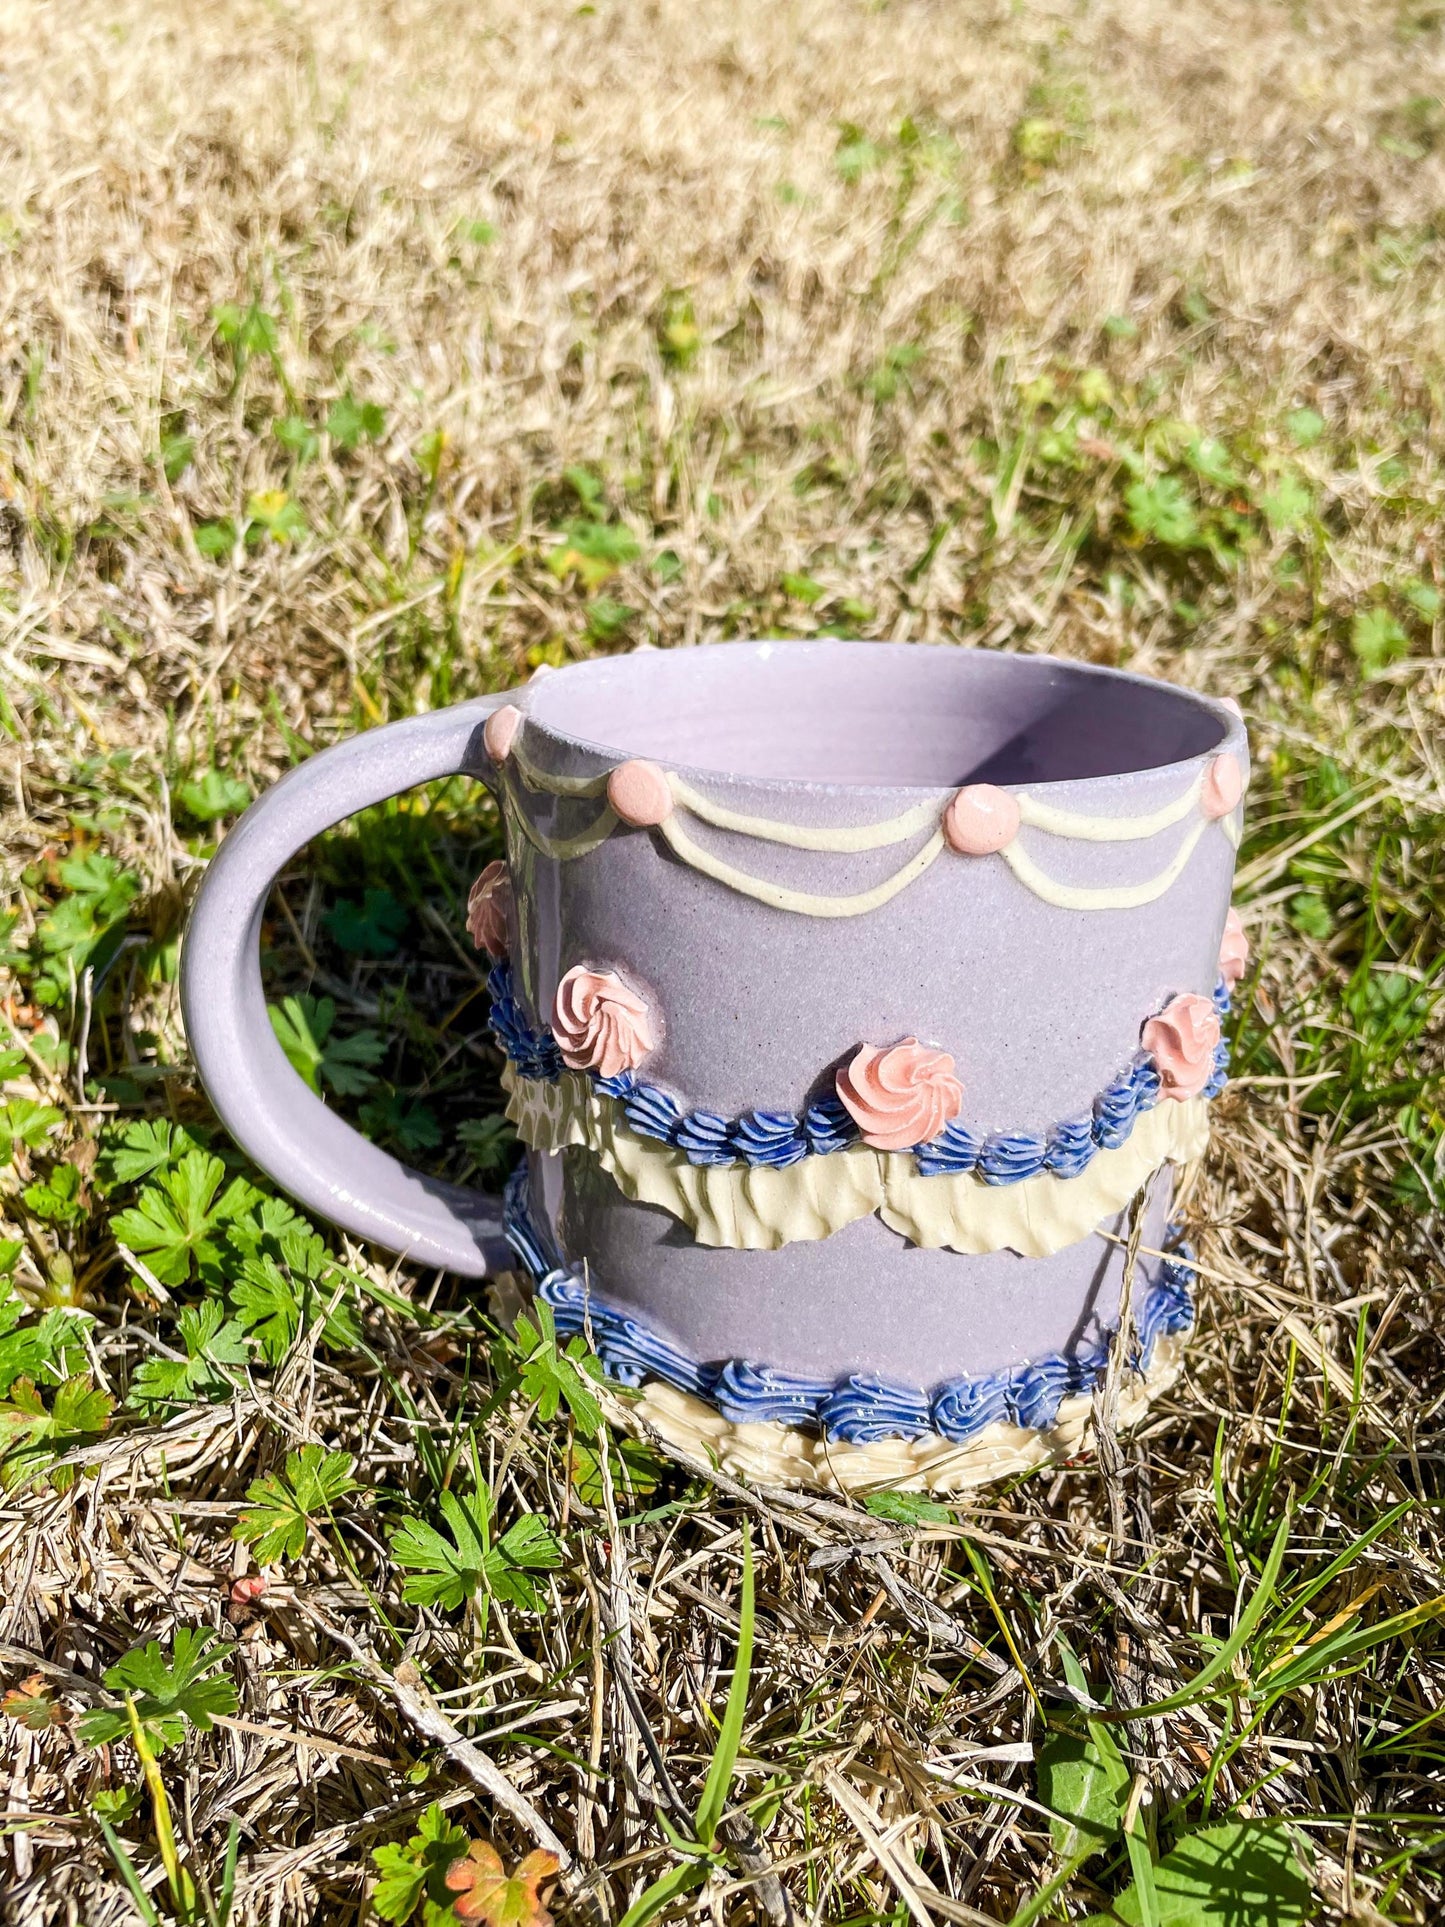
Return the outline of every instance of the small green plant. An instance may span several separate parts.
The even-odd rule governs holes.
[[[1077,1869],[1090,1857],[1114,1845],[1119,1838],[1132,1777],[1107,1726],[1091,1720],[1082,1732],[1059,1731],[1048,1736],[1036,1750],[1036,1768],[1039,1799],[1051,1812],[1050,1837],[1056,1854],[1066,1865]]]
[[[360,1119],[363,1129],[368,1135],[391,1142],[406,1155],[437,1148],[443,1141],[442,1128],[430,1106],[420,1100],[408,1098],[398,1091],[388,1089],[367,1099],[361,1108]]]
[[[1318,942],[1325,942],[1333,932],[1334,923],[1329,906],[1323,897],[1313,892],[1301,892],[1290,899],[1289,906],[1290,922],[1304,935]]]
[[[1285,533],[1302,527],[1311,520],[1315,508],[1313,494],[1301,476],[1294,469],[1285,469],[1277,477],[1272,488],[1258,495],[1258,507],[1275,533]]]
[[[334,1504],[358,1487],[352,1477],[354,1461],[349,1454],[310,1443],[287,1456],[283,1473],[268,1475],[252,1483],[246,1494],[251,1508],[242,1514],[232,1533],[235,1539],[250,1546],[259,1565],[300,1558],[312,1533],[318,1532],[317,1517],[329,1517]]]
[[[575,573],[590,594],[640,556],[640,545],[631,531],[623,525],[590,520],[573,519],[564,526],[560,545],[548,556],[547,567],[559,580]]]
[[[32,1215],[44,1222],[63,1227],[72,1225],[87,1215],[88,1207],[84,1194],[85,1184],[82,1172],[73,1164],[64,1162],[54,1165],[46,1178],[30,1183],[22,1192],[24,1203]]]
[[[288,1060],[313,1090],[319,1092],[323,1083],[339,1096],[363,1095],[377,1082],[374,1067],[386,1055],[386,1040],[375,1030],[365,1028],[342,1038],[335,1035],[336,1005],[330,997],[315,998],[303,995],[286,997],[280,1004],[267,1005],[272,1028]]]
[[[299,468],[318,457],[320,448],[319,434],[304,415],[292,413],[273,421],[272,428],[273,436],[288,452]]]
[[[184,415],[173,413],[164,419],[158,450],[158,458],[167,482],[174,485],[190,466],[195,454],[196,438],[187,429]]]
[[[359,1275],[336,1263],[323,1236],[283,1199],[264,1199],[227,1229],[227,1244],[239,1259],[239,1273],[227,1280],[227,1304],[242,1330],[255,1339],[269,1364],[280,1363],[301,1331],[322,1319],[322,1341],[346,1352],[360,1344],[362,1333],[354,1299]]]
[[[613,641],[622,634],[639,613],[637,609],[607,596],[599,595],[591,600],[587,609],[587,626],[589,635],[595,640],[604,642]]]
[[[8,1395],[12,1387],[24,1379],[32,1384],[56,1385],[73,1375],[87,1363],[83,1332],[91,1322],[89,1314],[65,1307],[50,1307],[37,1316],[14,1290],[0,1300],[0,1398]],[[5,1241],[0,1256],[9,1255],[12,1266],[20,1248],[17,1241]]]
[[[955,1515],[949,1508],[920,1493],[886,1490],[869,1493],[865,1500],[865,1508],[872,1517],[914,1527],[930,1524],[955,1524]]]
[[[389,1843],[373,1850],[372,1857],[378,1877],[370,1897],[372,1910],[382,1920],[402,1926],[422,1908],[421,1927],[451,1927],[457,1918],[451,1906],[453,1896],[445,1881],[450,1867],[469,1850],[468,1834],[448,1820],[441,1806],[433,1803],[421,1815],[416,1830],[404,1844]]]
[[[892,403],[901,392],[910,393],[909,371],[922,359],[923,349],[915,343],[898,343],[890,346],[865,383],[866,391],[880,404]]]
[[[238,1323],[227,1318],[223,1306],[213,1298],[180,1310],[175,1331],[184,1355],[148,1359],[134,1372],[128,1402],[138,1409],[154,1409],[171,1405],[228,1398],[236,1389],[235,1371],[250,1362],[251,1348]]]
[[[108,1392],[96,1388],[89,1373],[66,1379],[56,1390],[49,1405],[31,1379],[19,1379],[10,1387],[7,1399],[0,1404],[0,1479],[8,1490],[52,1466],[56,1459],[105,1435],[116,1402]],[[75,1479],[74,1467],[59,1467],[50,1472],[50,1483],[56,1491],[67,1491]]]
[[[222,1274],[225,1232],[259,1196],[252,1185],[241,1177],[228,1180],[222,1160],[200,1149],[190,1149],[173,1164],[159,1167],[154,1178],[145,1184],[135,1204],[115,1214],[111,1227],[115,1239],[143,1260],[159,1281],[168,1286],[180,1285],[194,1274],[216,1280]]]
[[[362,1328],[351,1299],[352,1277],[336,1264],[314,1233],[302,1256],[288,1262],[263,1249],[246,1257],[227,1294],[228,1305],[240,1329],[257,1344],[268,1365],[280,1365],[303,1330],[309,1330],[319,1319],[321,1341],[336,1350],[353,1350],[362,1343]],[[250,1225],[240,1231],[249,1238]]]
[[[259,299],[254,298],[246,307],[233,303],[220,304],[212,313],[217,339],[229,352],[239,376],[250,360],[258,356],[279,362],[280,346],[280,330],[277,318],[261,306]]]
[[[326,422],[327,434],[333,446],[351,452],[364,440],[375,442],[380,440],[386,433],[386,412],[380,405],[372,401],[360,402],[348,391],[331,405]]]
[[[1297,447],[1304,449],[1314,446],[1324,434],[1326,425],[1323,417],[1311,407],[1301,407],[1290,412],[1285,419],[1286,430]]]
[[[557,1875],[559,1863],[555,1854],[542,1849],[532,1851],[509,1873],[500,1854],[488,1841],[472,1840],[464,1857],[452,1863],[446,1875],[446,1887],[453,1896],[453,1918],[466,1922],[485,1922],[490,1927],[551,1927],[551,1916],[538,1890]]]
[[[1351,649],[1366,677],[1378,676],[1410,652],[1409,636],[1394,615],[1386,608],[1379,606],[1356,611],[1351,621],[1350,638]]]
[[[407,910],[388,889],[367,888],[359,900],[341,898],[322,917],[322,924],[329,935],[347,955],[377,958],[389,957],[395,954],[409,922]]]
[[[483,1184],[500,1182],[510,1168],[517,1139],[515,1129],[506,1117],[500,1114],[493,1115],[465,1122],[458,1128],[458,1135]]]
[[[60,861],[55,875],[63,893],[37,924],[31,994],[36,1003],[47,1008],[69,1007],[75,986],[87,968],[97,972],[109,962],[126,933],[132,907],[141,893],[140,877],[103,852],[95,850]]]
[[[1239,487],[1241,478],[1226,445],[1217,438],[1209,436],[1195,436],[1185,448],[1185,460],[1201,481],[1218,490],[1230,490]]]
[[[21,1096],[9,1098],[0,1108],[0,1168],[12,1163],[17,1145],[31,1151],[41,1149],[51,1134],[64,1123],[64,1114],[59,1108]]]
[[[480,1597],[492,1597],[527,1610],[540,1610],[543,1598],[530,1574],[559,1568],[563,1551],[544,1519],[534,1513],[521,1516],[496,1540],[492,1535],[492,1497],[485,1483],[478,1479],[470,1494],[441,1491],[437,1502],[446,1531],[415,1517],[404,1517],[391,1536],[392,1558],[410,1576],[403,1584],[403,1597],[411,1603],[453,1610]]]
[[[310,532],[303,511],[287,490],[256,491],[247,497],[247,541],[268,537],[282,546],[304,539]]]
[[[17,1687],[8,1689],[0,1699],[0,1713],[29,1732],[44,1733],[53,1727],[68,1723],[69,1716],[66,1710],[56,1699],[43,1674],[36,1672],[25,1677]]]
[[[658,331],[658,344],[663,360],[684,371],[693,365],[701,346],[702,338],[690,296],[682,293],[671,296],[666,303]]]
[[[189,1151],[203,1152],[206,1147],[186,1128],[163,1120],[133,1119],[108,1132],[102,1142],[96,1164],[95,1178],[104,1190],[111,1190],[140,1181],[176,1162]]]
[[[1164,474],[1152,482],[1136,481],[1125,491],[1125,502],[1131,527],[1139,540],[1156,542],[1166,548],[1180,550],[1193,546],[1199,537],[1199,524],[1195,509],[1178,478]]]
[[[105,1745],[128,1734],[139,1759],[152,1810],[157,1847],[166,1878],[172,1913],[179,1927],[226,1927],[232,1914],[240,1833],[237,1819],[230,1820],[218,1897],[203,1876],[200,1888],[179,1853],[169,1798],[157,1759],[167,1746],[180,1743],[189,1724],[204,1732],[236,1710],[236,1691],[228,1679],[211,1677],[207,1651],[214,1635],[182,1629],[175,1634],[169,1662],[156,1642],[131,1651],[105,1673],[106,1683],[124,1694],[124,1713],[98,1710],[83,1716],[80,1736],[91,1745]],[[140,1797],[124,1789],[94,1801],[91,1808],[115,1864],[146,1927],[160,1927],[160,1917],[130,1855],[111,1824],[135,1813]]]
[[[1108,1914],[1091,1916],[1088,1927],[1194,1927],[1301,1927],[1319,1914],[1311,1884],[1302,1864],[1299,1834],[1281,1822],[1245,1819],[1188,1832],[1159,1860],[1150,1862],[1146,1843],[1131,1833],[1133,1881],[1113,1902]]]
[[[885,158],[885,150],[870,138],[862,127],[850,122],[840,124],[832,162],[835,170],[847,186],[855,187],[866,174],[881,166]]]
[[[552,1308],[540,1299],[531,1307],[537,1323],[523,1313],[515,1320],[513,1358],[509,1369],[504,1365],[499,1391],[502,1395],[516,1389],[535,1403],[539,1417],[550,1422],[565,1403],[579,1432],[592,1437],[602,1426],[602,1411],[590,1386],[602,1379],[602,1367],[579,1333],[569,1340],[564,1350],[559,1348]]]
[[[216,768],[208,768],[200,775],[181,784],[175,792],[175,801],[183,812],[196,823],[208,825],[224,818],[235,816],[246,808],[251,799],[249,789],[240,779]]]
[[[228,1717],[236,1712],[237,1696],[233,1682],[219,1671],[226,1656],[212,1631],[181,1628],[175,1631],[168,1654],[155,1639],[124,1654],[103,1675],[105,1686],[129,1699],[152,1752],[158,1754],[181,1743],[189,1727],[209,1732],[216,1717]],[[78,1724],[79,1738],[92,1747],[111,1744],[131,1735],[131,1721],[125,1708],[97,1708],[83,1714]]]
[[[1054,119],[1041,115],[1031,115],[1023,118],[1014,126],[1012,143],[1015,153],[1027,173],[1035,175],[1056,164],[1064,151],[1068,137],[1066,128]]]

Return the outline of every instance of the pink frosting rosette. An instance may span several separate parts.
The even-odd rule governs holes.
[[[1224,929],[1218,965],[1220,975],[1229,986],[1237,984],[1244,976],[1250,953],[1250,945],[1237,910],[1231,907],[1228,912]]]
[[[836,1076],[837,1095],[858,1126],[863,1140],[877,1150],[902,1151],[933,1139],[962,1108],[963,1090],[950,1055],[909,1038],[889,1048],[863,1046]]]
[[[467,927],[476,948],[483,949],[495,960],[504,957],[508,950],[508,921],[512,906],[511,880],[506,864],[500,861],[490,862],[471,887],[467,907]]]
[[[1161,1082],[1161,1097],[1182,1101],[1196,1096],[1209,1081],[1213,1071],[1214,1053],[1221,1036],[1219,1017],[1211,999],[1193,993],[1176,996],[1161,1013],[1144,1023],[1141,1040],[1144,1048],[1152,1054]]]
[[[554,1000],[552,1027],[563,1060],[571,1070],[594,1071],[609,1078],[637,1067],[656,1044],[654,1023],[646,1001],[614,972],[593,970],[579,964],[568,971],[559,983]]]

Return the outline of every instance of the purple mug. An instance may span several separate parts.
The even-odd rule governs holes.
[[[1076,1451],[1120,1309],[1132,1200],[1142,1197],[1126,1416],[1172,1375],[1192,1315],[1187,1254],[1168,1250],[1172,1166],[1201,1153],[1226,1065],[1220,1025],[1247,952],[1230,899],[1248,749],[1237,706],[1135,675],[1036,656],[822,639],[642,651],[537,675],[524,689],[391,725],[322,753],[286,776],[243,817],[210,867],[185,940],[181,995],[195,1061],[221,1120],[256,1162],[302,1202],[357,1236],[470,1276],[519,1267],[564,1332],[585,1331],[611,1376],[640,1390],[632,1411],[675,1449],[760,1478],[849,1488],[898,1483],[950,1489]],[[330,1112],[290,1068],[266,1019],[258,933],[270,882],[305,842],[343,817],[418,783],[459,773],[480,777],[499,799],[509,854],[473,887],[468,928],[491,959],[492,1016],[512,1118],[528,1151],[502,1202],[410,1172]]]

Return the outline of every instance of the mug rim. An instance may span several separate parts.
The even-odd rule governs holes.
[[[1225,700],[1151,674],[1039,651],[821,635],[810,637],[740,637],[663,649],[646,642],[628,653],[570,662],[555,670],[545,664],[517,693],[525,726],[556,745],[589,755],[610,766],[645,753],[621,743],[607,743],[551,721],[547,715],[549,691],[561,680],[614,680],[663,656],[675,661],[730,652],[769,654],[778,647],[817,656],[889,653],[901,661],[925,651],[1022,666],[1026,674],[1052,669],[1126,689],[1157,691],[1203,714],[1221,729],[1218,740],[1192,754],[1089,775],[1023,779],[994,785],[1006,791],[1040,792],[1121,785],[1192,770],[1226,753],[1248,760],[1248,739],[1242,713]],[[820,794],[928,798],[944,796],[957,788],[958,782],[898,783],[762,774],[656,754],[651,759],[682,775],[739,787]]]

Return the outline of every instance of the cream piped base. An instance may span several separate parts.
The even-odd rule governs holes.
[[[609,1400],[614,1420],[640,1436],[650,1437],[683,1464],[716,1469],[752,1484],[860,1495],[879,1488],[950,1495],[1039,1467],[1072,1459],[1092,1447],[1092,1396],[1079,1394],[1064,1401],[1052,1426],[1034,1430],[997,1422],[962,1445],[935,1436],[914,1440],[893,1439],[864,1444],[833,1441],[778,1423],[736,1423],[693,1395],[652,1382],[635,1401]],[[1118,1425],[1130,1427],[1143,1417],[1153,1400],[1171,1388],[1182,1368],[1186,1334],[1159,1338],[1147,1373],[1126,1378],[1118,1403]]]

